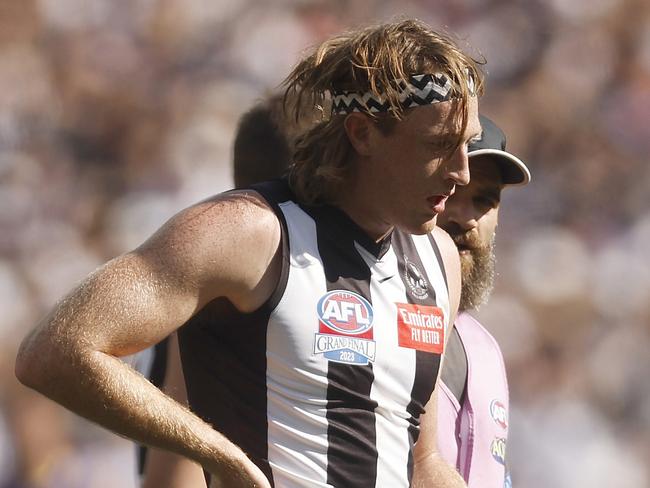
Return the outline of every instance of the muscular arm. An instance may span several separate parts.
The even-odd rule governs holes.
[[[426,406],[426,413],[421,416],[420,423],[421,432],[414,453],[415,466],[412,487],[417,488],[461,488],[467,486],[456,469],[439,456],[437,445],[437,395],[435,391]],[[445,232],[436,227],[433,234],[441,252],[445,267],[449,288],[450,307],[451,313],[448,330],[451,331],[451,327],[455,320],[460,300],[461,279],[460,272],[460,263],[457,249],[454,243]],[[442,362],[438,374],[438,382],[442,369]],[[445,336],[445,341],[449,339],[450,333]]]
[[[185,210],[173,218],[138,249],[113,260],[92,274],[56,306],[53,310],[22,343],[16,363],[16,373],[21,382],[37,390],[71,410],[115,432],[144,444],[172,451],[194,460],[219,477],[225,486],[251,486],[255,479],[262,486],[268,486],[261,473],[237,447],[181,405],[164,394],[117,357],[133,353],[152,345],[175,330],[204,305],[216,297],[224,296],[242,311],[252,311],[264,302],[275,285],[279,272],[277,255],[280,233],[278,220],[256,194],[240,193],[216,198]],[[236,265],[247,261],[246,267]]]

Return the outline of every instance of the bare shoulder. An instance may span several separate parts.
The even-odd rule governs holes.
[[[236,301],[254,291],[266,275],[276,256],[281,237],[280,223],[268,202],[253,190],[229,192],[212,197],[183,210],[170,219],[150,238],[133,252],[146,260],[161,272],[169,273],[186,282],[193,282],[197,288],[204,291],[208,299],[218,296],[225,296]]]
[[[228,192],[206,199],[181,211],[173,217],[140,248],[146,248],[162,244],[180,246],[194,252],[211,250],[211,246],[203,247],[206,243],[224,240],[239,239],[244,243],[247,237],[256,237],[279,234],[279,223],[273,211],[269,205],[258,193],[249,190]]]

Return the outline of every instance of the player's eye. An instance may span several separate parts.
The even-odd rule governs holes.
[[[499,203],[496,199],[484,196],[474,197],[474,204],[478,206],[478,207],[487,208],[495,208],[498,204]]]
[[[438,151],[449,151],[453,150],[455,145],[454,141],[447,139],[443,139],[439,140],[429,141],[429,146]]]

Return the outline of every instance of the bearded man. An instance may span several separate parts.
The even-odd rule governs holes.
[[[486,302],[492,289],[495,275],[495,261],[494,246],[501,192],[505,186],[526,185],[530,180],[530,171],[520,159],[505,151],[506,139],[502,131],[488,118],[481,114],[482,139],[469,145],[468,152],[471,180],[467,186],[457,187],[438,220],[440,226],[448,232],[458,247],[461,263],[462,286],[459,314],[453,328],[438,390],[438,444],[441,456],[458,470],[470,487],[493,488],[510,487],[511,483],[505,455],[508,430],[508,388],[503,358],[498,344],[488,331],[468,313]]]

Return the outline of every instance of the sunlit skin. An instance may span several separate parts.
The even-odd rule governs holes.
[[[438,224],[449,233],[459,249],[464,296],[461,302],[461,310],[467,307],[473,308],[486,299],[492,286],[494,261],[492,247],[497,225],[501,192],[503,188],[501,172],[497,163],[487,154],[470,158],[471,181],[467,186],[459,187],[453,196],[447,201],[446,210],[438,218]]]
[[[396,226],[415,235],[429,232],[435,227],[437,215],[444,211],[446,198],[452,194],[457,186],[466,185],[470,180],[467,152],[467,143],[481,135],[477,98],[471,97],[468,106],[468,124],[461,138],[463,144],[449,157],[448,150],[459,138],[461,127],[455,115],[459,104],[455,101],[427,105],[410,110],[402,121],[398,122],[389,134],[383,134],[367,115],[355,113],[349,115],[346,121],[346,130],[357,155],[353,163],[353,175],[340,193],[338,205],[372,237],[379,239]]]

